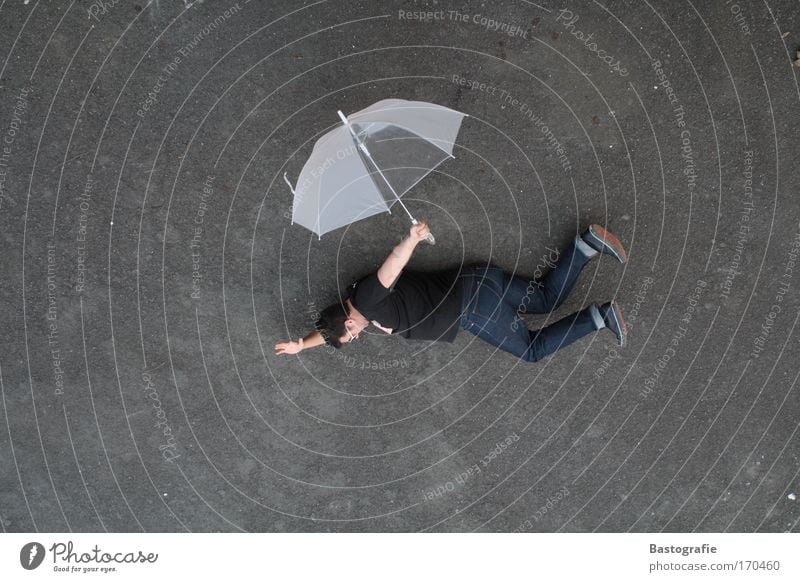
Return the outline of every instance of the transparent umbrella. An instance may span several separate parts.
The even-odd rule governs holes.
[[[382,212],[391,212],[392,206],[399,202],[413,223],[417,223],[400,198],[444,161],[453,157],[454,144],[465,114],[431,103],[387,98],[348,117],[338,111],[343,124],[318,139],[293,188],[285,173],[284,178],[294,195],[292,220],[320,236],[330,231]],[[434,235],[429,235],[428,242],[435,244]]]

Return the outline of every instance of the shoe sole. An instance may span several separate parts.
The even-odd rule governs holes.
[[[627,260],[627,255],[623,245],[619,239],[602,227],[598,225],[591,225],[589,228],[589,233],[599,241],[604,244],[611,250],[614,255],[621,263],[625,263]]]
[[[621,332],[619,340],[619,345],[624,348],[628,332],[626,323],[623,316],[622,311],[618,304],[615,302],[611,303],[610,313],[619,327]]]

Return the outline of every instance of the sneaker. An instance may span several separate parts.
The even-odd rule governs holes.
[[[615,236],[599,225],[593,223],[581,237],[584,242],[600,253],[614,256],[620,263],[625,263],[627,259],[627,254],[622,244]]]
[[[622,311],[618,303],[616,301],[602,305],[599,310],[605,324],[615,335],[620,346],[625,346],[628,331],[623,316]]]

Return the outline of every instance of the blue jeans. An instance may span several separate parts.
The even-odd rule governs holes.
[[[597,306],[592,305],[539,330],[529,330],[520,316],[525,313],[546,314],[556,309],[565,299],[573,287],[582,269],[597,252],[586,244],[578,235],[570,244],[552,263],[548,261],[551,270],[537,282],[538,275],[528,278],[508,274],[498,267],[473,267],[465,269],[460,276],[462,288],[462,310],[461,327],[491,344],[529,362],[537,361],[589,334],[605,327]]]

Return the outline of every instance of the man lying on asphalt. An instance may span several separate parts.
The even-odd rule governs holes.
[[[556,309],[568,295],[584,266],[595,256],[606,253],[625,263],[626,252],[619,240],[599,225],[592,225],[583,233],[575,237],[541,281],[508,274],[498,267],[471,267],[434,272],[418,272],[404,269],[417,245],[430,233],[427,223],[421,222],[411,227],[410,235],[397,245],[376,273],[367,276],[349,286],[345,300],[323,309],[315,323],[316,330],[298,341],[281,342],[275,345],[276,354],[295,354],[303,350],[326,344],[338,348],[357,339],[361,331],[371,323],[383,332],[401,336],[407,339],[453,342],[459,329],[463,329],[525,361],[536,362],[588,334],[607,328],[616,336],[619,345],[625,345],[627,328],[617,302],[589,306],[539,330],[529,330],[519,316],[523,313],[546,314]]]

